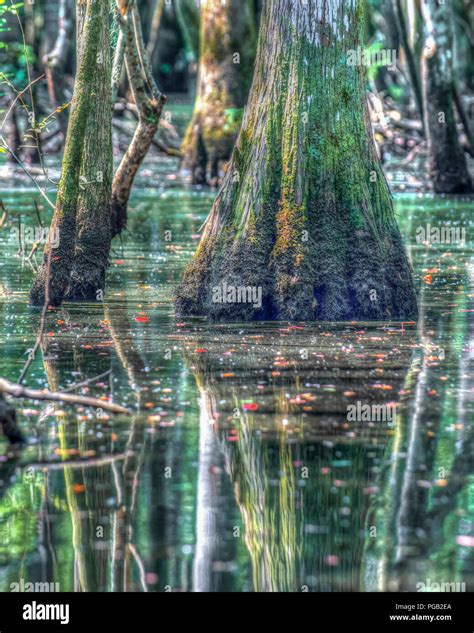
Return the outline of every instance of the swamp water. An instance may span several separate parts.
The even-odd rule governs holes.
[[[8,444],[0,439],[0,591],[10,591],[14,583],[48,583],[62,591],[369,591],[437,590],[437,583],[465,583],[466,591],[474,590],[474,284],[472,203],[420,194],[396,195],[396,214],[408,246],[420,292],[420,323],[274,323],[210,325],[201,320],[175,321],[171,296],[181,271],[198,243],[198,231],[212,203],[213,194],[189,188],[171,174],[174,163],[163,159],[158,172],[142,173],[141,186],[131,201],[130,233],[115,243],[104,304],[68,305],[48,313],[44,340],[24,383],[31,388],[59,390],[102,374],[97,382],[75,389],[74,393],[112,399],[130,409],[129,417],[47,403],[16,401],[20,427],[30,443],[18,456],[8,456]],[[19,242],[10,236],[18,222],[37,223],[33,204],[37,191],[2,190],[9,217],[0,237],[0,375],[16,382],[37,335],[40,315],[26,306],[33,271],[17,254]],[[419,243],[416,229],[428,225],[466,227],[467,240],[461,244]]]

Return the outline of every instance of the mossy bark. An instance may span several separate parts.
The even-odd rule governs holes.
[[[98,17],[101,23],[98,54],[95,61],[93,70],[91,90],[92,107],[87,121],[80,174],[80,182],[76,216],[76,234],[74,259],[69,286],[65,298],[72,301],[79,300],[94,301],[103,299],[105,288],[105,277],[109,256],[112,236],[111,225],[111,209],[113,166],[112,139],[112,93],[110,39],[110,6],[105,1],[101,6],[101,13]],[[84,29],[86,23],[79,25]]]
[[[298,0],[272,0],[264,3],[254,82],[237,144],[221,191],[207,220],[199,249],[187,268],[177,294],[177,313],[203,315],[215,320],[325,320],[415,318],[417,306],[411,270],[394,216],[391,195],[374,148],[365,95],[365,67],[350,64],[350,52],[362,46],[363,22],[362,0],[319,0],[309,3]],[[216,301],[215,290],[224,285],[262,290],[261,304]]]
[[[465,155],[459,141],[454,111],[453,100],[455,86],[453,72],[453,18],[451,2],[440,3],[436,0],[425,0],[422,4],[423,9],[426,37],[423,59],[423,85],[425,105],[425,124],[428,134],[429,158],[429,172],[435,192],[450,194],[472,192],[472,184],[467,169]]]
[[[214,0],[202,0],[201,5],[200,58],[199,65],[197,93],[193,116],[183,142],[183,166],[191,171],[191,176],[193,184],[206,184],[208,173],[212,182],[217,182],[220,162],[229,160],[240,127],[241,117],[251,83],[256,41],[256,21],[253,2],[249,0],[230,0],[223,4]]]
[[[108,140],[110,136],[112,111],[110,101],[105,105],[100,101],[111,82],[108,43],[106,49],[101,48],[108,42],[109,14],[108,3],[91,0],[77,0],[77,38],[78,64],[72,105],[62,164],[62,170],[51,228],[58,236],[58,246],[51,251],[49,282],[47,290],[48,266],[51,244],[46,244],[42,264],[35,279],[30,295],[30,302],[38,307],[44,305],[47,296],[50,305],[59,305],[65,297],[71,280],[71,270],[75,271],[69,295],[76,298],[78,294],[83,298],[96,299],[95,291],[103,288],[103,278],[110,242],[107,235],[107,227],[110,222],[110,179],[107,175],[111,158],[111,144]],[[76,292],[79,287],[76,281],[78,274],[88,274],[91,283],[87,283],[87,292]],[[97,172],[93,173],[91,160],[104,175],[102,181],[88,182],[91,177],[97,178]],[[104,229],[106,234],[99,238],[92,233],[100,234]],[[103,249],[102,253],[94,252],[97,248]],[[89,219],[85,217],[88,212],[92,213]],[[101,280],[94,289],[96,280]],[[98,135],[102,143],[97,143]]]

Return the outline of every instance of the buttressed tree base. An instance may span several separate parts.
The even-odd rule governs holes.
[[[363,4],[358,0],[340,0],[305,2],[276,0],[264,4],[255,75],[240,135],[221,191],[207,220],[198,251],[186,271],[177,295],[177,309],[181,315],[204,315],[216,320],[288,320],[405,319],[417,317],[417,305],[411,270],[395,220],[390,193],[375,150],[366,104],[364,66],[348,64],[349,52],[363,47]],[[219,287],[261,291],[262,302],[219,300]]]

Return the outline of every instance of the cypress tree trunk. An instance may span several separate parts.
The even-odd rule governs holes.
[[[417,307],[411,271],[394,216],[390,193],[375,151],[367,112],[364,66],[351,64],[362,42],[363,19],[362,0],[316,0],[310,3],[299,0],[267,0],[264,5],[255,77],[237,145],[221,191],[206,222],[202,240],[177,292],[177,311],[181,314],[197,314],[220,320],[308,320],[379,319],[416,317]],[[231,289],[247,289],[247,301],[237,298]]]
[[[208,169],[212,181],[217,181],[219,162],[229,160],[239,129],[241,118],[241,112],[245,104],[252,77],[252,67],[254,59],[256,34],[254,9],[252,0],[228,0],[225,4],[215,0],[201,0],[200,60],[199,64],[197,93],[193,116],[183,143],[184,167],[190,170],[193,184],[206,184]]]
[[[74,272],[69,295],[74,298],[96,299],[98,290],[103,289],[103,276],[110,246],[110,200],[111,196],[109,171],[111,167],[111,124],[112,110],[108,91],[111,84],[108,41],[109,17],[109,3],[90,0],[77,0],[77,37],[78,67],[55,210],[51,227],[58,234],[58,246],[52,250],[48,294],[50,305],[60,305],[68,289],[74,264]],[[51,247],[49,243],[45,247],[43,261],[30,292],[30,303],[41,307],[45,302],[49,255]],[[78,275],[88,276],[78,281]],[[98,170],[102,172],[102,177],[97,175]]]
[[[426,33],[426,40],[423,55],[423,80],[424,98],[426,106],[425,125],[428,132],[429,160],[429,171],[435,192],[452,194],[472,191],[472,185],[467,169],[464,152],[459,142],[453,105],[454,81],[452,61],[453,55],[453,19],[451,2],[440,3],[436,0],[423,0],[422,4]]]
[[[76,235],[74,259],[69,286],[65,299],[94,301],[103,299],[105,287],[105,275],[107,267],[112,237],[111,222],[111,209],[113,166],[112,137],[112,94],[110,36],[110,6],[108,2],[100,2],[101,10],[98,19],[101,23],[98,51],[89,88],[93,105],[87,121],[80,174],[79,194],[77,202]],[[85,29],[85,24],[78,24],[79,28]]]

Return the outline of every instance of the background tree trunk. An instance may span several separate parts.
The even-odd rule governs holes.
[[[138,11],[134,0],[128,2],[128,13],[123,19],[122,29],[125,37],[125,62],[128,79],[138,111],[139,121],[133,138],[114,176],[112,190],[112,236],[119,234],[126,225],[128,201],[136,174],[147,154],[157,132],[165,99],[156,85],[146,52]]]
[[[60,0],[58,18],[58,33],[53,49],[43,57],[51,106],[53,110],[62,105],[66,102],[65,89],[65,78],[64,76],[70,43],[71,34],[73,29],[73,6],[71,0]],[[65,137],[67,130],[67,112],[64,111],[57,114],[61,131]]]
[[[440,3],[436,0],[424,0],[422,4],[426,33],[426,40],[423,55],[423,84],[425,107],[426,111],[425,116],[429,150],[429,171],[435,192],[451,194],[468,192],[472,191],[472,185],[467,169],[465,155],[459,141],[453,105],[454,88],[455,88],[452,64],[453,50],[453,27],[452,6],[450,2]]]
[[[252,0],[230,0],[224,4],[210,0],[201,0],[201,11],[200,59],[199,63],[197,95],[192,119],[183,142],[184,166],[191,171],[192,183],[197,184],[205,184],[208,170],[212,181],[217,182],[219,162],[229,160],[239,130],[242,112],[250,87],[255,51],[256,34],[254,6]]]
[[[392,0],[393,8],[393,14],[395,18],[398,32],[405,55],[406,59],[408,72],[416,106],[421,120],[423,121],[423,114],[424,110],[423,105],[422,91],[419,76],[419,69],[416,64],[411,45],[409,33],[406,22],[404,11],[401,0]]]
[[[186,56],[190,62],[196,62],[199,54],[200,28],[200,20],[199,9],[196,0],[175,0],[175,13],[184,42]]]
[[[206,222],[202,240],[177,293],[177,311],[182,314],[203,314],[218,320],[310,320],[379,319],[416,317],[417,307],[411,270],[394,217],[391,196],[375,151],[366,104],[364,67],[350,63],[351,53],[363,46],[363,0],[335,0],[304,3],[297,0],[271,0],[264,3],[254,82],[237,145],[221,191]],[[262,306],[246,303],[216,301],[215,292],[226,283],[234,288],[245,287],[262,290]]]

